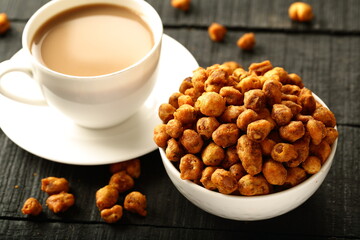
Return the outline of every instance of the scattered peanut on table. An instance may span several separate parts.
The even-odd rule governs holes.
[[[10,22],[8,18],[6,13],[0,13],[0,34],[4,34],[5,33],[9,30],[10,26]]]
[[[237,42],[237,46],[240,48],[244,50],[248,50],[248,51],[253,49],[256,43],[255,34],[253,33],[246,33],[240,37]]]
[[[213,22],[208,28],[208,34],[211,40],[216,42],[220,42],[224,39],[227,32],[227,31],[226,27],[218,23]]]
[[[300,22],[307,22],[312,20],[314,16],[312,11],[312,7],[308,3],[302,2],[295,2],[291,4],[288,10],[288,12],[290,19]]]
[[[171,3],[172,7],[180,9],[184,11],[188,11],[190,8],[191,0],[171,0]]]

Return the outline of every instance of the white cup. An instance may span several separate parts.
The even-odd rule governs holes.
[[[0,65],[0,82],[2,76],[10,72],[19,71],[24,72],[31,76],[40,86],[45,101],[40,101],[15,94],[1,85],[0,90],[2,95],[17,101],[28,104],[46,104],[58,110],[71,119],[79,125],[90,128],[103,128],[116,125],[127,119],[139,110],[151,92],[153,88],[157,75],[157,67],[159,59],[162,39],[163,29],[162,22],[158,14],[149,4],[142,0],[54,0],[46,4],[37,11],[30,19],[25,26],[22,37],[22,45],[24,53],[29,61],[26,66],[14,60],[3,61]],[[138,14],[148,25],[153,35],[154,45],[150,51],[141,60],[125,69],[112,73],[104,75],[87,77],[66,75],[52,70],[47,67],[31,54],[30,45],[36,31],[48,20],[52,17],[71,8],[96,3],[106,3],[113,4],[128,8]]]

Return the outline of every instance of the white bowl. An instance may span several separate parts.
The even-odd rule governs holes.
[[[227,195],[217,192],[209,190],[188,180],[181,180],[180,173],[167,157],[163,149],[159,148],[163,164],[168,175],[175,186],[188,200],[198,207],[207,212],[220,217],[228,219],[248,221],[261,220],[272,218],[288,212],[294,209],[306,201],[309,197],[313,195],[323,182],[329,171],[333,162],[334,157],[337,146],[337,139],[331,147],[331,152],[327,160],[319,172],[311,176],[303,182],[296,186],[283,191],[266,195],[256,196],[243,196]],[[327,106],[317,97],[314,93],[315,98],[322,103],[323,106]]]

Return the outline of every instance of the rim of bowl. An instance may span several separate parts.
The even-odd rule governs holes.
[[[261,200],[269,198],[277,197],[286,194],[290,192],[294,192],[304,188],[308,185],[312,183],[314,179],[320,174],[327,174],[330,169],[333,162],[337,147],[338,137],[331,147],[331,151],[326,161],[322,166],[319,172],[316,173],[307,178],[306,180],[295,186],[278,192],[262,195],[249,196],[239,195],[229,195],[225,194],[215,191],[210,190],[189,180],[184,180],[180,178],[180,173],[176,167],[173,164],[166,156],[164,149],[158,148],[160,152],[163,163],[165,168],[171,171],[171,173],[177,177],[183,183],[187,186],[202,192],[218,197],[237,199],[243,199]],[[318,101],[324,106],[329,109],[325,103],[315,94],[313,92],[314,98]],[[337,129],[337,125],[333,128]],[[318,186],[320,187],[322,183]]]

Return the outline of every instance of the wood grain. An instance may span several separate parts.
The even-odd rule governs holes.
[[[272,30],[286,31],[284,30],[297,31],[324,32],[355,34],[360,32],[360,21],[357,20],[360,15],[360,2],[357,0],[325,1],[309,0],[307,2],[312,5],[315,17],[311,23],[298,23],[290,20],[287,12],[292,0],[274,0],[270,1],[254,0],[192,0],[191,7],[189,12],[184,12],[174,8],[170,5],[170,1],[147,0],[158,12],[162,19],[165,26],[188,27],[199,27],[206,28],[213,22],[218,22],[230,28],[240,28],[245,30],[258,29],[267,31]],[[2,11],[7,13],[11,19],[18,21],[25,21],[29,19],[33,13],[50,0],[39,0],[35,1],[21,0],[2,0],[0,4]]]
[[[271,1],[251,0],[192,0],[191,10],[185,13],[170,6],[170,1],[147,0],[159,13],[164,22],[165,32],[185,46],[203,67],[231,60],[237,61],[247,68],[251,62],[258,62],[268,59],[276,66],[282,66],[289,72],[295,72],[301,76],[306,86],[315,92],[330,108],[336,114],[340,136],[334,163],[321,188],[305,203],[287,214],[268,220],[252,222],[242,222],[223,219],[209,214],[196,207],[182,196],[172,184],[163,167],[158,151],[154,151],[141,157],[142,175],[136,182],[135,189],[147,194],[149,215],[143,218],[126,211],[121,221],[114,225],[104,224],[95,205],[95,191],[108,183],[110,176],[107,165],[95,166],[78,166],[55,163],[31,154],[17,146],[0,130],[0,239],[111,239],[216,239],[233,238],[252,239],[256,238],[303,239],[360,239],[360,179],[359,175],[360,163],[360,65],[360,1],[356,0],[308,0],[314,7],[315,19],[309,24],[294,23],[287,18],[287,9],[292,0],[275,0]],[[8,59],[21,48],[21,35],[26,22],[32,14],[48,0],[0,0],[0,10],[7,13],[12,21],[12,29],[0,38],[0,62]],[[76,197],[76,204],[66,213],[56,215],[49,211],[45,205],[47,195],[40,190],[40,179],[50,176],[66,177],[71,185],[71,191]],[[224,43],[213,43],[207,35],[207,26],[215,20],[229,27]],[[20,212],[23,202],[30,197],[36,197],[43,203],[44,211],[39,217],[27,217]],[[246,52],[237,48],[235,42],[244,32],[253,31],[256,35],[257,44],[254,51]],[[122,204],[124,194],[118,201]],[[179,82],[183,79],[174,79]]]
[[[33,14],[33,13],[46,3],[50,1],[51,0],[37,0],[33,1],[21,0],[1,0],[0,2],[0,6],[1,12],[6,12],[10,20],[15,21],[27,21]]]
[[[274,0],[270,1],[254,0],[224,0],[220,1],[214,0],[193,0],[189,12],[185,12],[172,8],[170,3],[164,4],[162,1],[154,0],[147,1],[158,11],[163,20],[165,26],[190,27],[196,26],[206,28],[213,22],[218,22],[230,28],[237,28],[245,30],[252,30],[256,29],[260,30],[269,31],[275,30],[282,31],[292,30],[290,31],[328,32],[351,33],[359,33],[360,29],[360,21],[357,20],[360,13],[360,2],[356,0],[336,1],[322,1],[310,0],[306,1],[312,6],[315,17],[310,23],[298,23],[290,20],[287,12],[292,0]]]
[[[201,240],[206,239],[211,240],[220,239],[237,239],[240,235],[242,239],[254,239],[254,233],[245,231],[238,229],[231,231],[221,231],[214,229],[206,229],[166,227],[158,227],[154,228],[150,226],[136,225],[131,226],[122,224],[111,225],[101,224],[83,224],[75,223],[69,224],[63,223],[45,222],[41,223],[29,221],[4,221],[0,220],[0,230],[4,239],[11,239],[15,240],[30,239],[48,240],[59,239],[73,240],[84,239],[110,239],[129,240],[133,239],[137,240],[148,239],[186,239]],[[288,239],[301,240],[305,237],[310,240],[321,239],[329,239],[326,237],[301,235],[297,236],[284,234],[258,233],[257,236],[262,239],[272,239],[276,236],[276,239]]]

